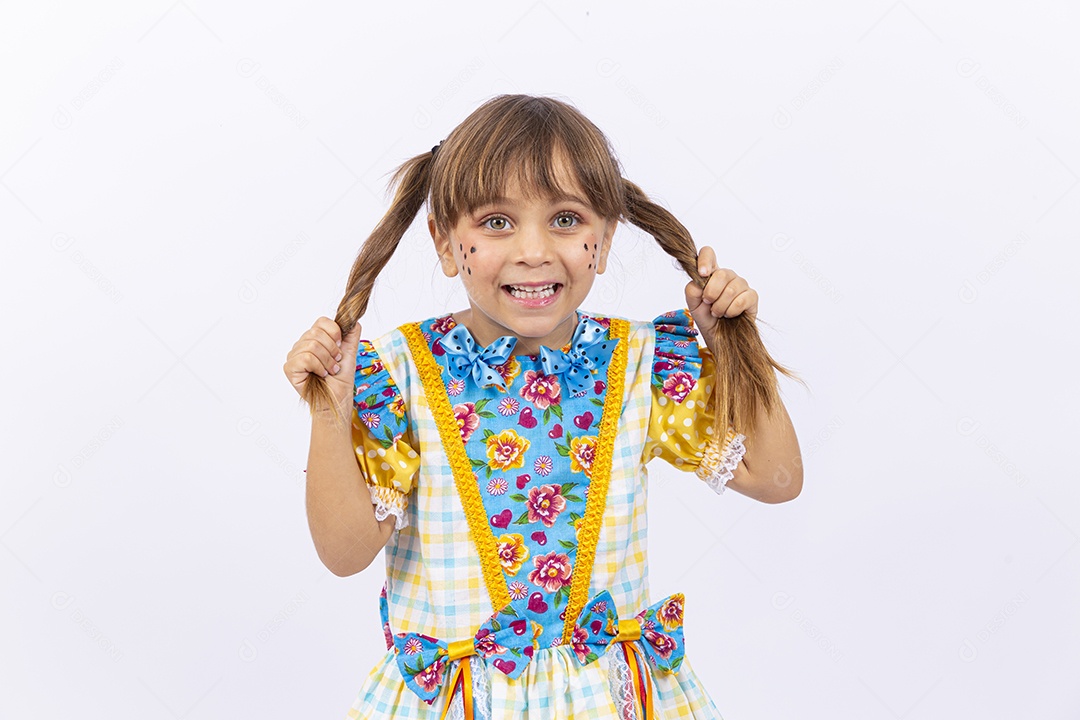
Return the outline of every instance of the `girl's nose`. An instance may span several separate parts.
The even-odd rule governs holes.
[[[524,224],[515,235],[515,259],[531,265],[538,265],[551,260],[554,254],[554,241],[546,227],[539,227],[532,224]]]

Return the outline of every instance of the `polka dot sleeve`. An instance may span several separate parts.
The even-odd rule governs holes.
[[[720,495],[745,453],[744,436],[729,428],[726,437],[719,441],[713,437],[712,423],[715,415],[712,398],[712,381],[715,375],[714,359],[708,348],[698,344],[696,330],[689,312],[684,309],[667,313],[653,320],[656,333],[652,380],[652,405],[643,461],[647,462],[654,457],[660,457],[680,470],[692,471]]]
[[[355,374],[355,388],[352,434],[355,453],[371,495],[377,519],[382,520],[391,515],[395,516],[395,528],[400,529],[407,526],[408,499],[420,462],[417,446],[406,416],[404,401],[396,385],[369,341],[361,340],[358,346]]]

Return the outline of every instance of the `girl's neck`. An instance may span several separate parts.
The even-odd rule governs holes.
[[[553,350],[561,349],[570,343],[578,322],[578,313],[576,312],[561,323],[547,337],[523,337],[483,316],[482,313],[474,313],[471,308],[453,313],[451,316],[457,324],[465,326],[479,347],[483,348],[503,336],[517,337],[517,341],[512,352],[513,356],[525,355],[538,356],[541,344]]]

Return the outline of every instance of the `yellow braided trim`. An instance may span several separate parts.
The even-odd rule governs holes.
[[[509,591],[499,558],[496,540],[489,528],[485,510],[460,433],[457,422],[440,376],[442,370],[433,356],[420,328],[420,323],[409,323],[401,328],[408,342],[419,372],[423,387],[452,470],[459,496],[467,518],[470,536],[477,551],[494,612],[499,611],[510,602]]]
[[[579,613],[587,601],[592,572],[610,479],[614,439],[620,419],[623,390],[627,366],[629,321],[622,319],[610,318],[610,337],[619,340],[609,364],[607,375],[607,393],[602,415],[584,519],[579,529],[577,555],[565,617],[563,644],[569,644],[572,639],[574,625]]]

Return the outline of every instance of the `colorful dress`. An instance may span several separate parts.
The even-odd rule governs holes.
[[[699,342],[689,312],[679,309],[645,322],[580,312],[572,342],[557,351],[543,346],[538,355],[511,355],[516,339],[507,335],[482,348],[450,314],[397,328],[374,340],[362,340],[358,346],[353,441],[379,520],[393,516],[396,529],[385,550],[387,577],[379,601],[388,652],[366,677],[347,718],[683,718],[721,718],[684,654],[682,593],[649,602],[646,557],[646,463],[656,456],[698,477],[720,494],[744,454],[743,436],[730,429],[722,440],[711,434],[713,357]]]

